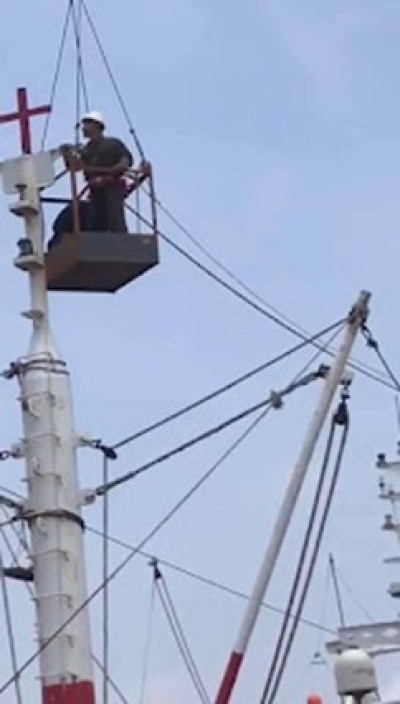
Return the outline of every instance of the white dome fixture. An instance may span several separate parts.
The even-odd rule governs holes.
[[[371,657],[364,651],[359,648],[350,648],[342,653],[338,656],[334,665],[334,669],[337,691],[340,697],[353,697],[356,703],[360,704],[365,696],[372,693],[376,693],[378,689],[375,666]]]

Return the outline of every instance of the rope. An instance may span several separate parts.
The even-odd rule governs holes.
[[[345,619],[343,603],[341,596],[337,575],[337,572],[334,558],[331,553],[329,556],[329,566],[335,597],[339,618],[341,628],[345,628]]]
[[[253,309],[291,334],[303,340],[307,339],[306,335],[276,315],[272,313],[253,301],[247,296],[219,276],[189,253],[182,247],[174,242],[165,232],[158,230],[157,232],[158,236],[190,263],[209,277],[237,298]],[[391,389],[397,389],[389,380],[377,375],[376,371],[372,370],[362,363],[354,361],[348,361],[348,367],[358,372],[373,381]],[[125,206],[129,211],[133,213],[147,226],[152,228],[152,223],[146,218],[140,214],[136,213],[133,208],[126,203]],[[323,348],[315,340],[310,343],[316,348],[322,350]],[[326,349],[327,354],[334,358],[336,353],[334,350]]]
[[[249,595],[232,587],[188,569],[168,560],[157,556],[156,558],[158,563],[180,574],[207,586],[243,600],[249,600]],[[108,540],[116,545],[130,551],[136,551],[138,555],[146,559],[154,559],[154,555],[139,549],[131,544],[114,536],[109,535]],[[309,619],[301,618],[300,621],[304,625],[331,636],[337,636],[337,631],[329,628],[322,624]],[[285,610],[269,603],[263,602],[262,607],[267,610],[283,615],[287,612]],[[104,538],[102,532],[91,526],[86,525],[86,530],[99,537]],[[290,613],[289,618],[293,619],[294,615]]]
[[[327,611],[328,607],[330,590],[329,588],[331,583],[329,565],[326,566],[324,583],[321,592],[321,601],[318,619],[320,623],[326,625],[327,619]],[[323,654],[324,646],[323,638],[324,634],[321,630],[317,635],[315,648],[312,660],[312,664],[318,665],[325,664],[326,660]]]
[[[130,562],[176,514],[215,472],[259,423],[267,412],[265,409],[262,414],[249,425],[249,426],[206,472],[183,496],[164,516],[127,556],[108,574],[107,583],[108,584],[117,577]],[[22,664],[16,674],[20,676],[31,664],[35,662],[40,655],[50,643],[54,641],[73,620],[101,593],[105,585],[103,580],[90,594],[82,603],[48,639],[38,647],[36,651]],[[13,676],[2,684],[0,688],[0,694],[6,691],[14,681]]]
[[[159,199],[158,197],[155,197],[155,202],[159,208],[171,221],[209,260],[249,294],[260,303],[275,314],[282,320],[294,328],[300,335],[307,336],[310,334],[295,322],[259,295],[254,289],[250,287],[228,267],[224,264],[214,255],[185,227]],[[378,371],[364,363],[353,360],[356,364],[375,375],[378,374]]]
[[[337,575],[340,580],[340,582],[347,591],[365,618],[371,623],[376,621],[366,607],[356,595],[354,591],[347,582],[344,578],[342,573],[340,569],[336,566],[336,571]]]
[[[280,408],[282,399],[298,388],[322,376],[321,370],[303,379],[290,383],[286,388],[279,392],[272,392],[269,397],[246,409],[174,448],[160,455],[154,459],[135,469],[129,471],[104,485],[99,486],[95,490],[97,495],[102,495],[103,493],[134,479],[141,474],[204,441],[260,410],[261,409],[269,408],[270,406]]]
[[[129,704],[128,699],[124,696],[119,688],[111,677],[104,668],[102,664],[96,656],[92,652],[92,659],[98,668],[106,678],[114,692],[116,693],[120,700],[124,704]]]
[[[15,566],[20,566],[18,556],[13,547],[10,541],[4,528],[0,526],[0,533],[12,559]],[[26,541],[18,533],[14,524],[11,523],[10,527],[14,532],[22,548],[28,553],[28,546]],[[34,596],[34,592],[31,585],[27,582],[24,583],[29,594],[32,598]],[[8,513],[5,507],[3,505],[2,508],[3,512],[7,519],[8,517]]]
[[[55,96],[61,69],[69,24],[73,7],[71,0],[69,0],[67,11],[62,31],[61,39],[57,58],[55,71],[50,91],[49,106],[53,108]],[[41,142],[41,150],[44,149],[48,132],[51,116],[51,112],[47,113],[43,130]]]
[[[93,653],[92,655],[92,659],[103,674],[106,679],[123,704],[130,704],[124,696],[114,681],[103,666]],[[13,559],[16,566],[19,566],[18,557],[14,551],[12,546],[6,534],[4,529],[1,529],[1,533],[4,541]],[[23,537],[19,536],[14,525],[10,525],[15,533],[21,546],[24,550],[28,551],[28,547],[27,543]],[[33,597],[33,590],[30,584],[26,582],[24,582],[29,594]],[[0,567],[2,574],[2,579],[4,576],[3,566],[0,552]],[[22,704],[22,700],[17,699],[17,704]],[[2,506],[3,512],[7,514],[6,509]],[[17,669],[16,660],[15,664],[14,673]],[[15,683],[19,682],[18,676]],[[6,580],[4,580],[4,586],[6,586]]]
[[[371,332],[365,324],[362,331],[365,338],[367,342],[367,346],[371,348],[375,351],[377,356],[386,372],[392,381],[397,392],[400,392],[400,382],[382,353],[379,345],[377,340],[373,336]]]
[[[135,145],[140,157],[141,161],[145,161],[145,155],[137,133],[133,126],[132,122],[129,115],[128,110],[112,70],[105,51],[86,3],[85,0],[81,0],[82,8],[92,33],[105,67],[106,71],[113,86],[116,96],[126,120],[129,128],[129,131],[134,141]]]
[[[215,399],[219,396],[230,390],[287,358],[299,351],[314,341],[342,325],[344,321],[342,320],[326,328],[303,341],[288,349],[284,352],[231,381],[223,386],[178,410],[142,429],[122,439],[113,445],[113,449],[118,449],[146,435],[152,431],[158,429],[206,403]]]
[[[187,639],[185,635],[181,624],[175,607],[172,600],[169,590],[165,581],[164,577],[162,575],[161,580],[164,590],[164,594],[170,610],[176,624],[177,630],[180,636],[182,644],[184,647],[192,663],[193,669],[199,682],[204,695],[204,699],[206,704],[210,704],[210,699],[208,695],[204,684],[202,680],[197,666],[194,660],[193,656],[189,647]]]
[[[210,704],[210,700],[188,644],[187,640],[184,634],[171,598],[168,592],[161,573],[156,563],[153,562],[154,574],[153,578],[156,590],[169,625],[179,651],[181,655],[193,685],[198,694],[202,704]],[[160,588],[160,583],[163,585],[164,591]]]
[[[11,612],[5,575],[2,557],[0,553],[0,577],[3,601],[9,644],[11,662],[13,670],[13,678],[15,686],[15,691],[17,704],[22,704],[22,697],[20,685],[20,677],[18,674],[18,668],[14,636],[12,624]]]
[[[20,676],[40,655],[50,643],[54,641],[73,620],[101,593],[105,586],[117,577],[130,562],[161,530],[205,483],[258,425],[268,412],[271,406],[267,406],[261,413],[241,434],[218,459],[164,516],[142,540],[137,547],[133,548],[123,560],[108,574],[106,582],[102,581],[86,598],[53,634],[20,666],[16,676]],[[0,694],[6,691],[15,680],[11,676],[0,688]],[[296,385],[303,383],[300,379]],[[293,387],[293,382],[288,388]]]
[[[185,250],[164,233],[159,230],[158,234],[164,241],[187,260],[228,291],[258,312],[282,328],[299,338],[305,339],[305,336],[298,330],[256,303],[249,298],[197,260]],[[400,386],[397,386],[398,382],[394,385],[387,380],[368,370],[365,366],[361,366],[359,362],[351,361],[348,366],[374,381],[389,388],[399,390]],[[328,349],[326,351],[331,357],[335,356],[335,352]],[[314,347],[319,348],[319,344],[315,341],[311,343]]]
[[[154,613],[155,599],[155,583],[153,579],[151,587],[150,605],[146,640],[145,647],[145,653],[141,681],[139,704],[144,704],[145,700],[146,688],[150,662],[151,652],[152,637]],[[110,540],[109,535],[106,539]]]
[[[198,238],[193,235],[186,226],[185,227],[175,215],[156,197],[155,201],[158,207],[183,234],[216,266],[225,274],[231,278],[234,282],[246,291],[246,292],[285,322],[292,326],[305,336],[311,335],[297,324],[297,323],[288,317],[262,297],[252,288],[224,264],[203,245]]]
[[[103,704],[108,704],[109,699],[108,694],[109,694],[107,674],[109,670],[109,586],[108,582],[109,564],[109,543],[107,539],[109,528],[109,501],[107,491],[103,495],[103,508],[102,519],[104,536],[102,545],[103,561],[103,577],[104,589],[102,593],[103,607],[103,666],[104,670],[103,677]],[[108,466],[108,459],[105,453],[103,453],[103,469],[102,478],[103,484],[107,484],[109,475]]]
[[[271,401],[269,398],[259,403],[212,428],[166,452],[136,469],[127,472],[121,476],[107,483],[96,488],[96,494],[100,496],[109,491],[127,482],[132,480],[143,473],[200,443],[221,432],[232,425],[244,419],[258,410],[270,405]]]
[[[195,662],[181,624],[169,590],[167,584],[163,575],[161,575],[161,583],[163,587],[165,598],[175,623],[183,645],[192,663],[193,669],[200,684],[203,691],[204,697],[206,704],[210,704],[210,700],[204,684],[202,680],[197,666]]]
[[[19,493],[2,486],[0,486],[0,491],[10,495],[11,496],[23,501],[25,501],[25,497],[21,494]]]
[[[339,447],[338,452],[320,522],[304,584],[301,592],[299,601],[286,646],[284,650],[280,665],[271,694],[268,700],[268,704],[272,704],[275,700],[288,660],[297,629],[311,581],[330,510],[335,490],[349,431],[349,419],[347,409],[344,401],[340,406],[337,414],[344,412],[344,419],[343,432]],[[261,700],[261,704],[265,704],[266,700],[263,695]]]
[[[77,9],[75,9],[74,0],[70,0],[72,11],[73,23],[76,51],[76,65],[75,88],[75,104],[76,108],[75,117],[75,132],[76,130],[75,141],[77,145],[79,142],[79,127],[81,116],[81,93],[83,96],[86,113],[89,109],[89,102],[88,93],[83,64],[82,53],[82,0],[77,0]]]
[[[324,456],[312,505],[302,545],[298,559],[295,573],[287,605],[275,648],[266,681],[264,688],[262,701],[266,701],[275,675],[281,654],[289,623],[289,619],[288,614],[292,611],[298,591],[303,572],[313,530],[317,516],[317,512],[319,507],[331,453],[335,430],[335,423],[333,419],[332,420]]]
[[[208,704],[210,700],[204,696],[202,688],[199,684],[195,672],[192,667],[190,659],[189,659],[181,642],[171,615],[169,612],[165,602],[164,596],[158,586],[156,584],[156,589],[163,609],[172,632],[174,638],[185,665],[190,678],[202,704]]]
[[[253,301],[247,296],[236,289],[234,287],[197,260],[185,250],[164,233],[159,230],[158,234],[166,243],[192,264],[239,299],[270,320],[282,328],[299,338],[305,339],[305,336],[294,327],[259,305]],[[348,366],[369,378],[389,388],[394,388],[392,384],[361,366],[360,364],[353,361],[348,363]],[[325,351],[331,356],[335,356],[335,352],[330,350]],[[318,342],[312,342],[313,346],[319,348]]]

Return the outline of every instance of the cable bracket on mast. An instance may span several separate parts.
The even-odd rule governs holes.
[[[82,531],[85,531],[86,526],[84,521],[80,515],[72,512],[65,509],[56,509],[52,510],[47,510],[36,512],[29,510],[22,513],[22,517],[29,523],[36,519],[43,518],[52,518],[65,519],[75,523],[80,527]]]
[[[10,380],[19,375],[21,368],[21,364],[18,360],[17,362],[11,362],[9,368],[0,373],[0,376],[7,380]]]
[[[91,439],[81,435],[78,439],[79,445],[82,447],[88,447],[92,449],[99,450],[103,453],[106,458],[110,460],[116,460],[118,456],[116,451],[113,447],[105,445],[100,439]]]
[[[16,443],[8,450],[0,450],[0,461],[5,461],[9,459],[20,459],[24,457],[24,452],[21,443]]]

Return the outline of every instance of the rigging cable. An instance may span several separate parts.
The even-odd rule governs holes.
[[[54,75],[50,91],[49,106],[53,108],[62,63],[65,47],[69,24],[73,7],[70,1],[69,2],[63,27]],[[51,116],[51,112],[48,112],[45,120],[41,142],[41,150],[44,150],[46,140],[48,133]]]
[[[156,560],[151,563],[153,570],[153,579],[158,596],[175,641],[183,660],[192,683],[198,694],[202,704],[211,704],[210,700],[188,644],[170,595]]]
[[[232,286],[196,259],[164,233],[159,230],[158,234],[171,247],[204,273],[218,283],[224,288],[243,301],[267,318],[282,328],[299,338],[304,339],[305,336],[295,328],[288,324],[253,301]],[[389,388],[396,388],[387,380],[373,372],[368,370],[364,365],[354,361],[349,361],[348,366],[374,381]],[[328,349],[325,351],[331,356],[335,356],[335,352]],[[314,347],[320,348],[319,344],[315,341],[311,343]]]
[[[73,4],[74,0],[69,0],[69,4],[61,41],[54,79],[49,102],[52,107],[61,66],[68,26],[71,12],[74,18],[75,36],[77,48],[77,72],[81,79],[85,99],[88,106],[88,98],[84,75],[81,51],[81,34],[77,24],[83,10],[91,30],[112,84],[142,160],[144,160],[144,153],[137,134],[134,128],[124,101],[93,20],[84,0],[79,0],[79,15],[77,19]],[[171,246],[188,259],[193,264],[200,268],[209,276],[245,302],[266,316],[269,312],[259,306],[246,296],[219,277],[171,240],[165,233],[159,232],[160,236]],[[157,203],[167,215],[212,261],[255,298],[262,302],[266,305],[265,301],[204,248],[199,242],[157,198]],[[292,323],[275,308],[269,305],[270,309],[274,311],[277,315],[269,314],[271,320],[296,336],[305,339],[305,335],[298,326]],[[375,370],[370,369],[362,363],[351,362],[350,366],[372,379],[387,386],[391,386],[384,379],[376,375]],[[42,141],[43,148],[48,129],[48,121],[51,115],[47,115]],[[140,216],[141,220],[147,224],[146,219]],[[335,354],[329,350],[328,354]]]
[[[144,657],[139,700],[139,704],[144,704],[147,684],[151,653],[153,626],[155,602],[155,582],[153,578],[151,585],[151,589],[149,613],[147,631],[144,653]],[[109,541],[111,536],[106,536]]]
[[[334,558],[331,553],[329,556],[329,567],[333,584],[336,602],[339,616],[340,626],[341,628],[345,628],[345,618],[343,605],[337,576],[337,572]]]
[[[11,612],[5,575],[2,556],[0,552],[0,578],[4,609],[10,651],[11,665],[12,663],[14,681],[16,698],[17,704],[22,704],[22,697],[20,683],[20,676],[18,673],[18,668],[16,652],[15,642],[12,624]]]
[[[112,448],[116,450],[138,439],[176,419],[210,401],[215,399],[219,396],[287,358],[293,354],[299,351],[317,339],[339,328],[346,321],[342,319],[292,347],[286,350],[282,353],[247,372],[224,385],[213,392],[207,394],[196,401],[189,404],[142,429],[122,439],[114,444]]]
[[[268,302],[250,287],[229,268],[224,264],[203,245],[181,222],[162,202],[155,194],[146,189],[143,184],[139,187],[146,195],[153,198],[155,203],[158,207],[183,234],[214,264],[238,285],[254,298],[277,316],[284,322],[294,328],[291,332],[304,340],[309,333],[274,306]],[[378,371],[365,363],[350,357],[350,366],[353,362],[355,370],[370,372],[371,378],[379,382],[385,382],[384,378],[380,377]],[[126,208],[135,214],[139,220],[151,227],[150,223],[136,211],[127,204]],[[336,350],[331,350],[328,352],[332,355],[336,354]],[[164,233],[157,233],[165,237]]]
[[[176,514],[214,473],[258,425],[271,408],[271,402],[249,425],[218,459],[192,486],[156,524],[152,529],[139,543],[108,575],[107,584],[114,580],[131,561]],[[20,667],[17,674],[19,676],[35,661],[51,642],[60,635],[63,631],[104,589],[105,585],[103,581],[97,586],[53,634],[43,643],[36,650]],[[13,676],[0,685],[0,694],[6,691],[14,681]],[[304,384],[304,380],[298,380],[287,387],[285,391],[296,388]],[[309,381],[314,375],[308,375]]]
[[[375,351],[377,356],[386,372],[392,381],[397,392],[400,392],[400,382],[395,374],[384,356],[381,351],[377,340],[373,336],[367,325],[364,325],[362,331],[367,343],[367,346],[371,348]]]
[[[289,325],[294,328],[293,334],[299,333],[303,338],[310,336],[310,333],[305,330],[299,325],[267,301],[229,268],[224,264],[202,244],[198,238],[193,235],[171,211],[162,203],[158,197],[155,197],[155,201],[158,207],[169,219],[207,258],[233,281],[260,303]],[[367,370],[373,373],[377,373],[377,370],[364,363],[358,363]]]
[[[75,88],[75,105],[76,109],[75,116],[75,140],[77,145],[79,142],[79,129],[81,117],[81,95],[83,96],[85,107],[85,111],[89,112],[89,100],[86,80],[84,70],[82,55],[82,0],[70,0],[73,23],[74,34],[76,50],[76,65]],[[77,5],[75,9],[75,1]]]
[[[96,494],[100,496],[104,493],[134,479],[141,474],[148,471],[154,467],[221,432],[227,428],[253,414],[259,410],[265,409],[259,418],[263,417],[263,413],[271,408],[281,409],[283,398],[298,389],[318,379],[325,378],[327,368],[322,364],[319,369],[315,372],[308,374],[301,378],[298,377],[282,390],[278,392],[273,391],[268,398],[263,400],[228,419],[194,437],[189,440],[149,461],[137,468],[129,471],[103,485],[98,486],[95,490]]]
[[[245,600],[249,600],[249,595],[241,591],[215,580],[183,567],[175,563],[157,556],[156,558],[158,563],[180,574],[212,588],[216,589],[229,595]],[[125,549],[130,552],[135,551],[140,556],[146,559],[153,559],[154,555],[140,549],[125,541],[114,536],[109,535],[108,540],[116,545]],[[301,623],[320,632],[335,636],[337,635],[337,631],[329,628],[321,623],[309,619],[301,618]],[[263,608],[278,614],[285,615],[285,610],[269,603],[263,602]],[[92,526],[86,525],[86,530],[103,539],[103,533]],[[295,617],[292,613],[288,615],[291,619]]]
[[[265,704],[266,700],[270,704],[274,702],[286,667],[298,626],[308,592],[326,525],[335,491],[340,470],[348,435],[350,423],[348,409],[346,399],[343,395],[336,414],[336,423],[342,426],[343,430],[331,479],[322,513],[310,560],[304,583],[301,592],[292,625],[270,696],[268,700],[262,694],[261,704]]]
[[[15,566],[20,566],[18,556],[15,551],[7,535],[5,528],[1,527],[0,529],[0,533],[11,557]],[[19,535],[13,522],[12,524],[11,522],[10,527],[14,532],[16,536],[19,541],[22,548],[28,555],[28,547],[27,543],[23,537]],[[23,581],[29,594],[33,599],[34,593],[31,584],[25,581]],[[8,513],[5,507],[3,505],[2,508],[3,512],[7,519],[8,517]]]
[[[2,486],[0,486],[0,491],[10,495],[10,496],[18,499],[24,501],[25,499],[25,497],[21,494],[10,489]]]
[[[330,580],[330,576],[329,565],[327,565],[322,593],[321,606],[319,618],[319,622],[322,624],[326,624],[326,614],[328,603]],[[311,663],[313,665],[326,665],[326,658],[322,655],[323,647],[323,631],[319,631],[316,641],[316,645]]]
[[[395,399],[395,408],[397,427],[397,431],[399,434],[400,428],[400,406],[399,397],[400,396],[396,395],[394,401]],[[400,442],[398,439],[398,452],[400,452]]]
[[[116,694],[119,698],[122,704],[129,704],[128,700],[123,694],[115,682],[104,668],[100,660],[92,653],[92,659],[100,671],[107,679],[111,687]]]
[[[145,154],[137,133],[130,118],[128,110],[117,82],[112,70],[105,51],[85,0],[81,0],[82,8],[87,20],[105,67],[107,73],[114,89],[117,98],[128,125],[129,131],[134,141],[141,160],[145,162]]]
[[[335,431],[335,422],[333,418],[332,420],[323,460],[308,521],[301,548],[298,558],[297,565],[290,593],[285,611],[285,616],[282,622],[263,692],[263,701],[267,701],[268,696],[275,676],[287,632],[289,622],[289,618],[288,614],[292,612],[295,601],[298,593],[305,564],[315,523],[317,518],[317,514],[320,503],[330,459]]]
[[[227,275],[238,285],[242,288],[255,299],[271,311],[282,320],[294,328],[293,334],[300,333],[300,336],[309,336],[309,333],[282,312],[268,302],[250,287],[229,268],[225,265],[214,255],[184,226],[160,200],[156,196],[155,201],[158,207],[185,236],[216,266]],[[378,374],[377,370],[362,362],[354,361],[354,362],[374,374]],[[351,357],[349,361],[353,361]]]
[[[107,581],[108,584],[117,577],[117,576],[131,561],[175,515],[213,474],[244,440],[262,419],[269,409],[265,409],[242,433],[235,441],[181,498],[156,524],[152,529],[126,557],[109,573]],[[34,653],[20,666],[17,674],[20,676],[40,655],[45,650],[49,643],[53,642],[74,619],[101,593],[105,586],[102,581],[87,597],[82,603],[48,639],[38,647]],[[14,681],[14,677],[11,677],[0,686],[0,694],[4,693],[11,685]]]
[[[113,679],[96,656],[92,652],[92,659],[98,668],[108,681],[111,687],[120,699],[123,704],[130,704]],[[8,538],[4,529],[1,529],[1,533],[4,541],[16,566],[21,566],[17,556]],[[17,533],[14,524],[9,527],[11,527],[16,534],[22,548],[28,554],[28,545],[24,538]],[[32,598],[34,596],[33,591],[31,586],[28,582],[24,581],[25,587]],[[1,552],[0,554],[0,566],[2,567]],[[2,506],[3,511],[7,514],[5,507]],[[22,702],[18,700],[18,704],[22,704]]]
[[[210,700],[196,664],[179,618],[164,576],[161,572],[160,583],[162,585],[166,602],[175,623],[177,632],[180,637],[182,645],[184,648],[192,664],[193,672],[194,672],[203,692],[206,704],[210,704]]]
[[[142,161],[145,161],[145,154],[138,136],[131,119],[126,105],[92,17],[85,0],[78,0],[78,18],[73,6],[74,0],[70,0],[64,25],[54,79],[49,102],[52,107],[59,74],[71,12],[74,18],[75,36],[77,55],[77,83],[81,83],[87,107],[89,105],[88,96],[84,75],[81,48],[81,34],[80,27],[81,15],[83,11],[111,82],[139,154]],[[267,316],[274,322],[301,339],[305,339],[306,335],[299,326],[293,323],[269,303],[270,313],[236,289],[202,264],[169,238],[165,233],[159,232],[160,236],[172,247],[193,264],[225,288],[262,314]],[[207,250],[179,221],[157,198],[156,203],[184,234],[217,266],[246,291],[265,305],[265,301]],[[387,386],[387,382],[362,363],[351,361],[350,366],[372,379]],[[51,115],[47,115],[42,142],[43,147],[48,128],[48,121]],[[389,370],[385,367],[391,379],[395,381]],[[146,222],[146,219],[140,216],[141,221]],[[400,387],[396,379],[396,387]],[[328,351],[329,355],[335,352]]]
[[[372,623],[376,621],[366,607],[356,595],[354,591],[350,586],[346,580],[344,579],[343,575],[338,567],[336,565],[336,572],[341,584],[346,590],[353,600],[358,607],[360,611],[364,615],[368,622]]]
[[[103,618],[103,666],[104,670],[103,677],[103,704],[108,704],[109,698],[108,681],[107,674],[109,670],[109,586],[108,582],[109,564],[109,541],[106,539],[109,531],[109,499],[106,491],[102,498],[102,518],[104,538],[102,544],[102,553],[103,573],[102,577],[104,585],[104,589],[102,594]],[[103,466],[102,478],[103,484],[107,484],[109,475],[108,457],[104,451],[103,454],[102,468]]]
[[[304,340],[307,339],[300,331],[280,318],[276,315],[270,312],[252,300],[202,263],[193,256],[182,247],[173,241],[165,232],[158,230],[157,235],[194,266],[231,293],[236,297],[267,318],[296,337]],[[370,379],[388,388],[393,389],[392,383],[383,377],[378,375],[375,370],[371,371],[362,363],[354,361],[349,361],[348,366],[358,372]],[[140,214],[136,213],[132,207],[125,203],[125,207],[136,215],[147,226],[152,227],[151,222]],[[323,349],[315,340],[311,344],[318,349]],[[327,349],[326,351],[331,357],[335,356],[335,351]]]
[[[220,424],[173,449],[140,467],[96,488],[96,493],[101,496],[104,491],[107,491],[135,478],[140,474],[150,469],[156,465],[185,450],[219,432],[266,406],[268,410],[271,407],[280,408],[282,404],[282,399],[295,390],[319,378],[324,378],[327,368],[322,365],[317,372],[306,375],[304,374],[314,362],[327,347],[336,338],[340,331],[343,321],[329,327],[330,330],[334,329],[334,333],[322,349],[317,351],[303,368],[294,378],[286,388],[279,392],[271,392],[270,396],[267,400],[263,401]],[[131,441],[133,436],[131,436],[112,448],[120,447],[124,442]]]
[[[164,453],[135,469],[127,472],[113,480],[109,481],[106,485],[100,485],[95,490],[96,494],[101,496],[106,492],[134,479],[141,474],[145,472],[196,445],[214,435],[218,434],[228,427],[254,413],[262,408],[269,407],[272,401],[270,397],[222,423],[202,433],[174,448]]]

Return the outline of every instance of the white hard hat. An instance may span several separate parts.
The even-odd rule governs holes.
[[[90,121],[95,122],[103,126],[105,125],[104,120],[102,113],[101,113],[97,111],[91,111],[86,114],[81,118],[81,122],[86,121]]]

